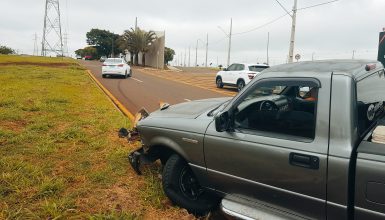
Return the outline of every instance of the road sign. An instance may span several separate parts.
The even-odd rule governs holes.
[[[297,61],[298,63],[298,61],[301,57],[301,55],[300,54],[296,54],[295,57],[295,58]]]

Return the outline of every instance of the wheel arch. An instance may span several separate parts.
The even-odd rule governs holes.
[[[191,162],[191,160],[187,153],[183,150],[181,146],[180,146],[171,139],[164,137],[160,137],[156,138],[156,140],[152,141],[149,148],[146,152],[146,154],[155,160],[160,159],[163,166],[165,164],[170,157],[174,154],[176,154],[180,156],[189,166],[195,175],[202,186],[207,186],[209,185],[206,172],[206,167],[194,165]]]
[[[166,161],[173,153],[177,154],[183,158],[187,163],[190,161],[188,156],[181,146],[171,139],[166,137],[155,137],[151,142],[149,145],[149,149],[148,149],[147,153],[152,155],[153,156],[157,157],[157,159],[161,159],[162,163]]]
[[[238,78],[236,82],[237,85],[240,81],[243,81],[246,85],[246,81],[242,78]]]

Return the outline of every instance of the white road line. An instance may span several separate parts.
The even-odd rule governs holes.
[[[142,83],[144,82],[140,80],[132,77],[132,79],[137,81],[141,83]]]
[[[188,99],[184,99],[185,101],[190,102],[192,100]]]

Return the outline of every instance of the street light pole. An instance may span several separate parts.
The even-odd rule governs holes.
[[[191,46],[189,46],[189,50],[188,61],[188,67],[190,67],[190,50]]]
[[[293,62],[294,47],[295,37],[296,20],[297,6],[297,0],[294,0],[293,12],[292,19],[291,37],[290,40],[289,57],[289,58],[288,62],[291,63]]]
[[[205,67],[207,67],[208,57],[208,34],[207,32],[206,45],[206,54]]]
[[[112,44],[112,49],[111,58],[114,58],[114,42],[113,38],[111,38]]]
[[[198,45],[198,41],[197,39],[196,47],[196,51],[195,64],[195,68],[197,65],[197,57]]]
[[[227,66],[227,68],[230,64],[230,59],[231,45],[232,29],[232,19],[231,17],[230,27],[229,40],[228,51]]]
[[[269,33],[268,31],[267,44],[267,61],[266,61],[268,65],[269,63]]]

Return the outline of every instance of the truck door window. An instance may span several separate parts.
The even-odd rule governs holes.
[[[271,84],[268,86],[261,85],[253,88],[237,106],[234,116],[235,126],[236,129],[243,129],[256,132],[261,132],[269,136],[278,137],[281,135],[285,138],[299,140],[297,138],[314,139],[315,134],[316,108],[318,92],[318,88],[312,85],[306,86],[301,82],[299,86],[292,83],[290,85],[278,84]]]

